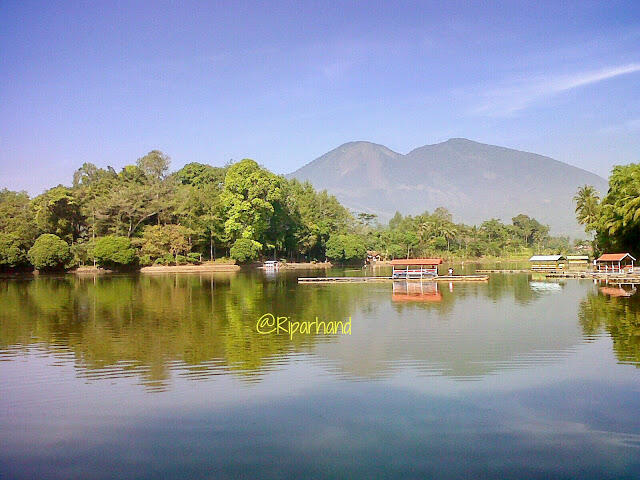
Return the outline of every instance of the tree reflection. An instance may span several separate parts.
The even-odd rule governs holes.
[[[309,352],[318,339],[316,335],[260,335],[255,329],[257,319],[266,312],[289,317],[295,320],[312,319],[318,316],[334,319],[348,317],[351,304],[358,296],[330,294],[326,289],[305,289],[291,296],[291,285],[284,281],[262,282],[251,276],[228,274],[212,274],[197,276],[117,276],[100,278],[42,277],[28,282],[0,281],[0,348],[15,352],[35,345],[52,353],[73,351],[77,366],[86,378],[100,378],[106,375],[136,374],[150,388],[164,388],[173,368],[182,368],[187,375],[203,376],[224,370],[235,372],[243,378],[254,380],[268,370],[275,360],[290,352]]]
[[[622,363],[630,363],[640,367],[640,298],[637,294],[629,298],[611,296],[601,293],[588,295],[581,303],[579,313],[579,320],[586,336],[596,336],[604,330],[610,335],[613,341],[613,350],[618,360]]]

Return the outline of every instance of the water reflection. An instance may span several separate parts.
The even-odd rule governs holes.
[[[613,341],[613,349],[617,359],[622,363],[630,363],[640,367],[640,296],[628,294],[632,291],[621,287],[605,287],[600,288],[600,293],[589,293],[580,305],[579,320],[586,336],[596,336],[604,331],[609,334]]]
[[[0,359],[9,361],[36,348],[66,360],[71,353],[78,375],[90,380],[133,375],[152,391],[170,388],[172,371],[196,380],[229,373],[251,383],[301,354],[341,376],[353,379],[381,378],[399,369],[412,368],[425,375],[444,375],[463,380],[479,378],[498,371],[555,361],[581,343],[604,331],[613,337],[615,353],[622,362],[639,363],[639,299],[610,298],[586,282],[558,283],[533,280],[527,275],[494,275],[487,284],[447,284],[399,282],[395,284],[297,285],[295,275],[239,274],[174,275],[79,278],[70,276],[0,281]],[[353,335],[260,335],[256,330],[256,320],[267,312],[297,320],[353,320]]]

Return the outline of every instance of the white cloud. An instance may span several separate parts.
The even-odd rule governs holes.
[[[632,63],[625,65],[605,68],[599,70],[549,77],[528,78],[506,84],[502,87],[488,91],[483,94],[484,99],[480,105],[474,109],[472,113],[493,116],[509,116],[528,107],[536,102],[548,97],[583,86],[596,83],[623,75],[640,72],[640,63]]]

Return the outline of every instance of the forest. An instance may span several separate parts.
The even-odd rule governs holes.
[[[550,237],[548,227],[524,214],[516,215],[508,225],[497,219],[489,219],[479,225],[456,224],[445,207],[414,216],[396,215],[383,226],[373,214],[349,211],[325,191],[316,191],[311,185],[274,174],[249,158],[220,167],[192,162],[170,173],[170,157],[155,149],[117,173],[112,167],[102,168],[86,162],[74,173],[70,186],[58,185],[33,198],[24,192],[0,190],[0,268],[5,271],[35,268],[39,270],[57,270],[89,265],[112,268],[199,263],[210,261],[248,263],[264,258],[310,262],[330,260],[337,263],[363,263],[368,251],[375,250],[385,259],[435,255],[451,258],[471,258],[491,256],[525,256],[532,253],[567,252],[573,249],[568,237]]]
[[[593,243],[594,251],[601,253],[606,252],[629,252],[637,256],[640,254],[640,164],[631,164],[623,166],[614,166],[609,179],[609,189],[606,195],[601,199],[594,188],[588,185],[581,187],[574,198],[576,205],[576,215],[579,222],[585,227],[585,231],[593,237]]]

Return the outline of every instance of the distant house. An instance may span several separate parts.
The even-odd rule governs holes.
[[[531,263],[531,271],[537,271],[548,272],[553,271],[564,270],[566,265],[566,257],[562,255],[533,255],[529,260]]]
[[[568,270],[577,271],[585,271],[589,270],[590,264],[588,255],[566,255],[567,264],[566,265]]]
[[[375,251],[367,251],[366,263],[371,264],[373,264],[381,260],[381,256],[379,252]]]
[[[434,277],[438,276],[438,265],[442,264],[443,262],[442,258],[420,258],[416,259],[396,259],[391,261],[392,267],[392,279],[406,279],[415,278]]]
[[[610,272],[615,273],[629,272],[633,270],[634,263],[636,259],[628,253],[607,253],[600,256],[596,261],[596,267],[598,271],[606,273]]]

